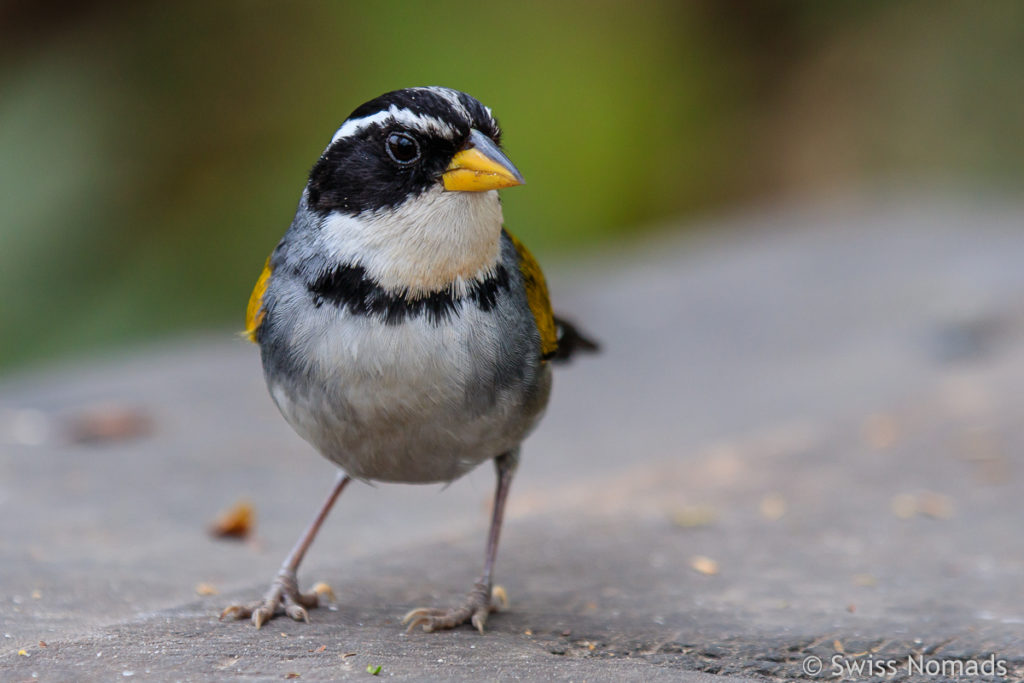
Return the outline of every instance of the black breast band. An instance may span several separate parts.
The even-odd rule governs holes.
[[[378,317],[387,324],[392,325],[423,315],[434,325],[447,321],[466,301],[474,304],[484,311],[489,311],[494,307],[500,292],[509,289],[509,277],[506,268],[499,264],[492,275],[482,280],[476,280],[471,283],[465,295],[459,297],[451,286],[428,294],[412,297],[404,293],[390,293],[367,275],[363,266],[343,265],[323,273],[307,285],[315,306],[320,307],[326,302],[346,309],[352,314]]]

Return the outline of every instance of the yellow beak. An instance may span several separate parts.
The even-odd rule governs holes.
[[[521,174],[507,157],[492,140],[474,128],[465,147],[454,156],[442,177],[445,189],[449,191],[471,191],[475,192],[493,190],[521,185],[525,182]]]

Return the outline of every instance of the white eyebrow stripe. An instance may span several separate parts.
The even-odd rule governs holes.
[[[344,122],[334,135],[331,141],[331,144],[342,138],[353,136],[359,131],[376,123],[380,123],[390,118],[392,115],[390,109],[372,115],[355,119],[350,119]]]
[[[439,133],[445,135],[453,136],[458,132],[453,126],[435,117],[417,114],[406,108],[401,108],[393,105],[386,110],[364,117],[347,120],[334,135],[330,144],[334,144],[338,140],[356,135],[362,130],[371,126],[393,120],[407,127],[419,130],[425,133]]]

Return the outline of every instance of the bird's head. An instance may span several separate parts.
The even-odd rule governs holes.
[[[314,215],[321,234],[320,245],[329,261],[363,266],[371,277],[387,289],[421,294],[464,283],[491,270],[498,260],[502,216],[496,190],[521,184],[524,178],[500,149],[501,131],[490,110],[468,94],[446,88],[430,87],[405,89],[387,93],[360,106],[344,121],[311,171],[304,199],[305,208]]]

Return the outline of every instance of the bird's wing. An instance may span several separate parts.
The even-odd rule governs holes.
[[[257,340],[257,332],[264,319],[265,313],[263,306],[263,299],[272,270],[269,256],[248,300],[244,336],[255,344]]]
[[[529,307],[540,335],[541,345],[541,355],[543,359],[548,359],[556,355],[559,345],[557,328],[555,323],[545,278],[539,264],[530,252],[516,237],[506,230],[505,232],[515,248],[518,255],[518,264],[523,280]]]

